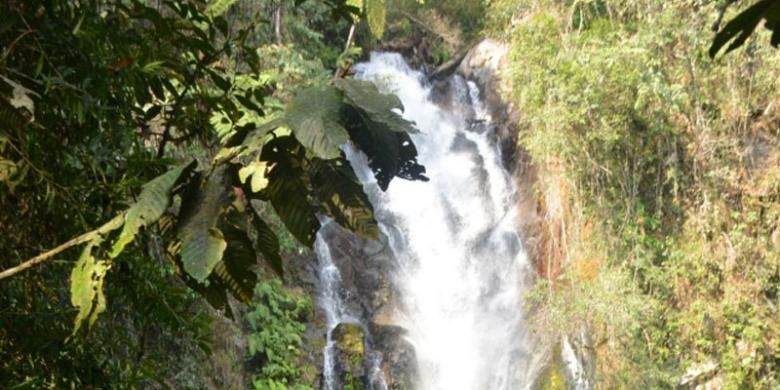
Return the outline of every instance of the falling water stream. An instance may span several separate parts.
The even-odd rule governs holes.
[[[419,161],[426,166],[429,183],[395,179],[386,192],[379,191],[363,155],[344,147],[375,207],[377,219],[395,258],[393,280],[399,294],[400,322],[408,331],[408,338],[417,355],[420,390],[503,390],[528,388],[532,381],[533,340],[523,323],[522,294],[530,280],[531,270],[517,230],[516,193],[513,182],[501,163],[500,151],[492,139],[492,121],[475,84],[457,76],[450,78],[446,104],[433,103],[431,89],[422,73],[409,68],[399,54],[373,53],[369,61],[355,66],[357,77],[373,81],[384,91],[397,94],[406,108],[402,115],[416,124],[420,131],[412,136],[419,153]],[[338,297],[340,279],[325,238],[318,238],[317,251],[321,266],[322,291],[320,303],[327,313],[330,331],[339,321],[360,321],[345,311]],[[332,341],[329,337],[325,353],[324,388],[333,389]]]

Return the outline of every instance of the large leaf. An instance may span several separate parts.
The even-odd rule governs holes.
[[[106,310],[106,300],[102,288],[106,274],[111,266],[111,258],[106,256],[95,256],[96,252],[100,251],[100,246],[103,242],[106,235],[122,226],[124,221],[123,216],[119,215],[90,233],[92,238],[88,241],[71,273],[70,282],[71,302],[79,311],[74,321],[74,336],[86,319],[90,328],[99,314]]]
[[[117,240],[114,244],[109,257],[114,258],[120,254],[126,245],[132,241],[138,232],[140,228],[155,222],[160,218],[171,203],[171,191],[183,176],[187,176],[191,170],[195,167],[196,163],[194,160],[188,163],[182,164],[160,176],[145,184],[137,201],[129,209],[126,214],[124,226]]]
[[[104,259],[100,260],[94,256],[93,251],[97,250],[103,239],[100,237],[96,237],[85,246],[79,259],[72,270],[70,279],[71,285],[71,302],[74,307],[78,308],[78,313],[74,321],[74,327],[73,334],[76,334],[85,320],[87,321],[90,328],[99,314],[106,310],[106,301],[103,291],[103,284],[106,274],[110,267],[110,262]]]
[[[420,180],[425,181],[429,179],[424,176],[425,168],[417,162],[417,150],[407,133],[391,131],[386,123],[373,121],[366,113],[358,109],[352,108],[344,111],[348,122],[347,128],[353,142],[365,153],[378,184],[382,190],[386,190],[394,176],[409,180]]]
[[[181,245],[181,241],[171,241],[166,248],[166,255],[168,259],[175,267],[177,273],[188,287],[189,287],[205,298],[208,303],[215,309],[224,311],[227,317],[232,318],[232,313],[228,301],[228,288],[216,274],[216,272],[212,272],[207,279],[208,283],[202,283],[197,281],[182,270],[184,269],[180,254]]]
[[[266,262],[281,278],[284,274],[282,259],[280,255],[280,249],[278,237],[266,222],[252,209],[253,214],[252,218],[252,222],[257,234],[256,246],[258,251],[262,253]]]
[[[254,289],[257,282],[257,276],[252,268],[257,264],[257,257],[252,243],[246,232],[235,225],[231,223],[225,222],[220,226],[225,238],[227,245],[222,260],[215,266],[213,276],[216,276],[234,296],[245,303],[251,301]]]
[[[729,42],[733,41],[726,50],[727,53],[743,45],[747,39],[755,30],[762,19],[767,18],[771,21],[775,20],[776,14],[780,14],[780,2],[773,0],[762,0],[748,8],[726,24],[724,28],[718,32],[709,51],[709,55],[714,58],[721,49]],[[773,22],[769,27],[773,29],[780,28]],[[773,45],[775,40],[773,35]]]
[[[266,188],[262,191],[262,196],[270,201],[280,218],[290,232],[302,243],[310,247],[313,245],[316,233],[319,229],[320,225],[312,205],[312,191],[308,175],[302,164],[305,163],[305,152],[301,145],[292,136],[278,137],[266,145],[261,154],[263,160],[271,163],[272,167],[267,176],[269,182]]]
[[[381,39],[384,33],[386,18],[385,0],[366,0],[366,12],[368,25],[372,33],[376,39]]]
[[[336,160],[314,160],[312,171],[312,182],[317,196],[323,207],[324,211],[342,226],[367,239],[377,239],[379,235],[378,225],[374,217],[374,210],[350,164],[345,158]]]
[[[219,16],[227,12],[232,5],[239,0],[214,0],[210,1],[205,11],[206,15],[212,18]]]
[[[215,168],[203,184],[191,186],[183,196],[182,207],[177,235],[181,242],[181,260],[185,271],[200,283],[204,282],[222,258],[227,245],[222,232],[218,227],[218,223],[220,216],[230,202],[230,188],[225,167]]]
[[[418,131],[413,124],[402,117],[394,110],[403,110],[403,106],[400,100],[397,96],[390,94],[381,94],[373,82],[355,79],[341,79],[336,82],[337,87],[343,91],[351,104],[364,112],[372,121],[385,124],[390,131],[413,133]]]
[[[286,115],[287,123],[300,143],[317,156],[324,159],[331,159],[339,157],[340,153],[339,147],[348,141],[348,135],[345,129],[339,122],[339,113],[342,105],[338,90],[330,86],[315,86],[300,91],[287,106]]]

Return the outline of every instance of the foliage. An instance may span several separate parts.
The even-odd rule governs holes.
[[[416,153],[398,126],[413,127],[390,114],[376,123],[357,119],[366,109],[349,101],[330,75],[343,47],[335,37],[345,37],[355,9],[343,1],[287,3],[281,43],[260,16],[275,2],[175,0],[4,1],[0,7],[4,18],[0,25],[0,193],[0,222],[5,230],[0,245],[6,269],[86,230],[71,246],[87,243],[80,253],[44,254],[46,265],[0,283],[7,306],[2,317],[2,366],[0,386],[59,387],[143,387],[152,383],[176,387],[207,387],[196,373],[208,370],[207,342],[210,318],[192,294],[193,290],[230,315],[228,295],[249,302],[259,273],[258,251],[269,269],[283,275],[283,255],[292,249],[289,232],[310,246],[318,226],[317,213],[331,214],[343,225],[369,237],[377,232],[373,212],[336,142],[363,142],[353,134],[367,132],[394,142],[389,151],[377,149],[384,164],[408,168],[376,172],[385,187],[392,177],[423,179],[423,168],[415,162]],[[307,91],[323,91],[337,97],[336,112],[309,113],[291,110]],[[329,128],[312,129],[307,126],[327,119],[345,130],[334,139]],[[158,347],[149,347],[150,333],[171,338]],[[181,362],[172,362],[165,349],[187,351]],[[331,142],[326,150],[305,141],[324,137]],[[70,273],[70,294],[59,287]],[[100,313],[107,327],[94,326]],[[256,11],[241,15],[242,7]]]
[[[259,372],[252,377],[253,388],[260,390],[311,389],[311,384],[304,381],[302,377],[301,362],[303,335],[306,323],[312,315],[312,303],[309,299],[286,289],[277,279],[259,282],[255,290],[255,296],[247,316],[250,326],[248,338],[250,358],[259,365]]]
[[[386,14],[385,1],[383,0],[365,0],[366,4],[365,8],[366,16],[366,20],[374,37],[381,39],[384,34]]]
[[[713,62],[707,52],[712,38],[701,33],[717,18],[721,7],[715,2],[683,1],[662,3],[642,0],[614,1],[491,1],[492,19],[504,21],[494,31],[511,41],[510,62],[511,99],[522,114],[519,126],[519,144],[539,167],[538,195],[545,212],[544,252],[555,265],[544,268],[547,281],[534,291],[540,329],[568,333],[586,326],[592,334],[597,357],[599,386],[610,388],[673,388],[686,371],[713,360],[725,388],[775,388],[778,384],[778,323],[776,315],[779,234],[778,151],[777,75],[780,58],[760,33],[746,42],[746,51]]]

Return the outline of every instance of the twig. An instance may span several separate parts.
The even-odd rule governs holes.
[[[0,272],[0,280],[13,276],[49,259],[58,254],[70,248],[84,243],[93,240],[93,239],[119,227],[124,218],[124,213],[118,215],[108,222],[99,228],[83,234],[72,239],[46,252],[40,254],[16,266]]]
[[[7,48],[0,59],[0,63],[3,63],[10,54],[15,45],[22,39],[27,35],[32,33],[35,31],[30,30],[26,30],[7,46]]]

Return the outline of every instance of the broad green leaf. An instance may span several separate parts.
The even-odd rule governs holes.
[[[345,115],[350,117],[348,130],[352,141],[365,153],[378,184],[382,190],[386,190],[394,176],[409,180],[420,180],[425,181],[429,179],[424,176],[425,168],[417,162],[417,150],[407,133],[391,131],[388,125],[382,122],[375,122],[361,110],[353,108],[345,111]]]
[[[251,301],[254,288],[257,282],[257,276],[252,268],[257,264],[257,257],[252,243],[245,231],[230,223],[225,223],[220,226],[227,244],[222,260],[215,266],[213,276],[216,276],[228,289],[234,296],[245,303]]]
[[[366,0],[366,12],[368,25],[373,35],[376,39],[381,39],[384,33],[386,18],[385,0]]]
[[[345,159],[337,160],[315,160],[312,164],[312,181],[315,192],[325,212],[343,227],[367,239],[377,239],[379,235],[378,225],[374,217],[373,207],[364,191],[349,162]]]
[[[302,243],[311,247],[320,225],[312,205],[312,190],[308,175],[302,164],[305,160],[305,151],[293,136],[278,137],[267,144],[263,150],[261,156],[262,160],[271,163],[272,167],[267,176],[269,181],[268,185],[262,192],[263,197],[270,201],[280,218],[290,232]]]
[[[230,188],[225,167],[215,168],[203,185],[194,185],[183,195],[182,208],[177,236],[181,241],[181,259],[184,270],[196,280],[203,283],[212,272],[217,263],[221,260],[227,245],[222,232],[217,226],[221,214],[230,202]]]
[[[237,0],[213,0],[209,2],[209,3],[206,9],[205,14],[211,18],[213,18],[221,15],[228,11],[228,10],[233,4],[237,2]]]
[[[339,115],[341,108],[341,98],[337,89],[329,86],[305,88],[295,96],[287,107],[286,114],[287,123],[300,143],[318,157],[325,159],[332,159],[340,156],[339,146],[348,141],[348,134],[339,121]]]
[[[195,167],[196,163],[194,160],[188,163],[182,164],[160,176],[145,184],[137,201],[129,209],[126,214],[124,226],[120,234],[112,248],[109,257],[114,258],[118,256],[128,243],[132,242],[141,227],[144,227],[158,220],[169,206],[171,201],[171,191],[181,177],[185,176]]]
[[[72,271],[70,279],[71,287],[71,302],[74,307],[78,308],[78,312],[74,322],[74,327],[73,334],[76,334],[81,327],[82,323],[86,320],[90,329],[98,315],[104,311],[106,307],[106,300],[102,289],[105,276],[110,267],[110,260],[98,260],[93,253],[103,241],[102,237],[98,236],[87,244]]]
[[[403,110],[403,106],[400,100],[397,96],[390,94],[382,94],[372,82],[363,80],[351,79],[341,79],[336,82],[337,87],[343,91],[348,100],[351,104],[364,112],[372,121],[377,122],[384,123],[390,131],[413,133],[418,131],[413,124],[402,117],[395,110]]]
[[[257,238],[256,242],[257,250],[261,252],[267,264],[281,277],[284,275],[282,259],[281,260],[279,241],[277,236],[267,223],[253,210],[252,222],[257,234]]]

